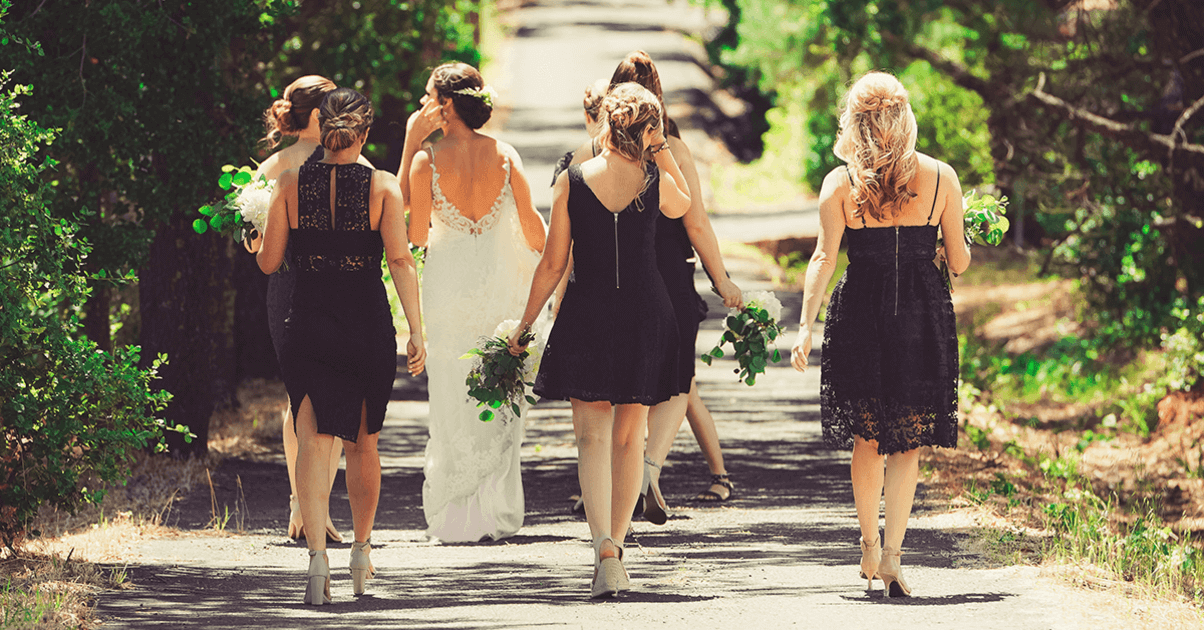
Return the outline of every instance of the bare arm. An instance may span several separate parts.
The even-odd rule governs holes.
[[[530,184],[522,167],[522,161],[516,150],[509,145],[503,145],[503,150],[509,155],[511,162],[511,187],[516,203],[518,216],[528,247],[537,252],[542,252],[545,246],[546,238],[546,227],[541,216],[537,212],[533,204]]]
[[[297,196],[297,171],[292,170],[281,173],[270,197],[268,217],[264,237],[256,255],[258,265],[265,274],[274,273],[282,264],[289,237],[290,226],[289,211],[290,206],[295,207]]]
[[[399,181],[404,203],[409,203],[411,199],[411,187],[413,183],[410,179],[413,160],[421,150],[424,141],[439,128],[439,122],[441,118],[441,111],[437,101],[430,100],[412,114],[407,121],[406,135],[404,140],[402,159],[398,173]]]
[[[689,240],[699,256],[718,293],[723,299],[725,307],[737,308],[742,306],[742,294],[739,288],[728,276],[719,248],[718,241],[702,201],[701,185],[692,155],[685,143],[675,137],[669,137],[669,146],[679,164],[688,186],[691,200],[690,208],[682,218]]]
[[[568,211],[567,207],[569,188],[567,173],[562,173],[553,187],[554,196],[550,228],[546,245],[540,262],[535,271],[527,304],[518,327],[509,337],[508,344],[510,352],[517,356],[525,349],[525,345],[519,345],[518,340],[524,331],[534,322],[558,283],[565,274],[572,242]]]
[[[671,150],[662,150],[653,155],[654,161],[661,171],[660,184],[660,209],[665,216],[671,218],[680,218],[688,212],[691,202],[691,196],[689,186]],[[651,144],[658,144],[664,141],[662,135],[660,140]],[[655,131],[659,137],[660,133],[659,126]]]
[[[819,197],[820,209],[820,225],[816,248],[806,270],[800,328],[792,353],[792,365],[801,372],[807,365],[807,356],[810,352],[812,343],[811,328],[817,317],[823,301],[825,291],[834,273],[840,244],[845,228],[845,223],[842,198],[838,191],[844,180],[840,170],[833,170],[824,179]]]
[[[378,172],[377,177],[384,192],[380,222],[380,229],[390,274],[410,330],[410,335],[407,344],[407,367],[411,375],[418,375],[424,370],[426,353],[423,337],[423,330],[416,265],[405,237],[404,207],[398,179],[389,173]]]
[[[938,162],[938,166],[944,175],[949,175],[950,185],[940,219],[941,232],[944,238],[944,253],[949,270],[954,274],[960,275],[969,267],[971,260],[971,253],[965,242],[964,223],[964,210],[961,186],[956,173],[952,168]]]
[[[432,170],[429,153],[423,151],[413,158],[409,174],[410,190],[409,195],[403,200],[408,201],[409,213],[409,241],[419,247],[425,247],[428,241],[432,204],[432,194],[431,190]]]

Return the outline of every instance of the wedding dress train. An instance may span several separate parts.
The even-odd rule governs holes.
[[[505,161],[506,180],[490,211],[476,222],[467,218],[443,196],[432,150],[432,224],[423,273],[423,305],[428,339],[429,439],[425,453],[423,500],[428,536],[447,542],[479,541],[485,538],[500,539],[514,534],[523,524],[525,507],[520,471],[520,450],[524,433],[524,420],[503,407],[491,422],[481,422],[475,400],[468,397],[465,380],[473,361],[460,359],[484,337],[492,335],[501,321],[518,317],[523,311],[539,255],[526,245],[510,183],[510,162]]]

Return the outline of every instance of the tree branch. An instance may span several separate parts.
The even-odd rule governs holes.
[[[936,69],[946,75],[958,85],[977,93],[989,102],[994,98],[999,96],[1000,90],[986,80],[973,74],[967,67],[952,60],[946,59],[936,52],[913,42],[907,42],[888,32],[882,32],[881,36],[884,41],[892,45],[897,46],[908,56],[926,61]]]
[[[1069,120],[1079,121],[1095,132],[1113,138],[1161,163],[1173,163],[1173,158],[1177,155],[1184,155],[1193,163],[1204,168],[1204,145],[1185,142],[1176,142],[1174,136],[1147,132],[1132,125],[1123,124],[1072,105],[1064,100],[1044,91],[1045,73],[1040,73],[1037,86],[1025,96],[1041,105],[1058,111]],[[1202,103],[1198,101],[1191,107],[1195,108]]]

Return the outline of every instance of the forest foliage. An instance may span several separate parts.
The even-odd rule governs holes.
[[[1088,343],[1098,355],[1112,348],[1163,348],[1175,368],[1162,390],[1192,387],[1204,370],[1204,187],[1204,43],[1204,4],[1188,0],[980,0],[895,2],[872,0],[723,0],[733,18],[726,43],[712,52],[718,62],[738,70],[774,99],[766,150],[784,150],[780,137],[795,139],[804,148],[793,175],[814,189],[839,161],[833,153],[840,97],[855,78],[868,70],[890,70],[909,88],[919,127],[918,149],[952,164],[966,188],[981,188],[1010,198],[1011,242],[1038,254],[1042,273],[1074,278],[1087,302]]]

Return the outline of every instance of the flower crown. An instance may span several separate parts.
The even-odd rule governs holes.
[[[479,99],[491,108],[494,106],[494,100],[498,97],[496,92],[489,84],[482,87],[472,87],[456,90],[452,93],[475,97]]]

